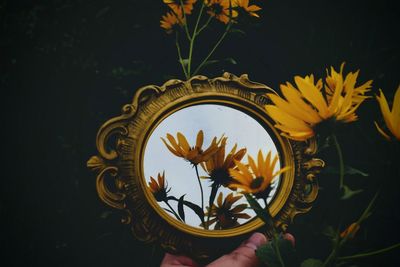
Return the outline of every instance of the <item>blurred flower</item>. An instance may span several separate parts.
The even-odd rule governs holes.
[[[265,107],[267,112],[276,123],[275,127],[282,131],[282,135],[294,140],[303,141],[315,135],[316,128],[323,128],[324,124],[340,122],[347,123],[357,120],[357,116],[355,112],[361,103],[368,97],[363,94],[369,90],[372,81],[368,81],[361,86],[354,88],[358,73],[349,73],[343,81],[343,63],[339,74],[331,67],[331,75],[328,74],[326,80],[327,84],[324,91],[322,80],[318,80],[315,84],[313,75],[303,77],[295,76],[295,82],[298,89],[288,82],[280,87],[285,99],[277,95],[271,93],[267,94],[270,98],[274,105],[266,105]]]
[[[244,11],[248,12],[250,16],[253,16],[259,18],[259,15],[256,13],[254,12],[261,10],[261,9],[259,6],[255,5],[250,5],[249,7],[249,0],[234,0],[233,3],[234,6],[242,8]]]
[[[226,24],[230,21],[230,17],[234,18],[238,16],[238,12],[236,10],[232,9],[234,5],[233,1],[229,0],[205,0],[205,4],[209,7],[207,12],[210,16],[214,17],[218,20]]]
[[[163,172],[162,176],[159,172],[157,179],[159,181],[157,181],[152,177],[150,177],[150,182],[148,183],[149,185],[150,190],[158,202],[166,201],[168,192],[171,190],[169,189],[167,189],[167,185],[165,181],[165,173]]]
[[[168,34],[172,33],[174,29],[174,26],[181,26],[185,24],[185,21],[183,15],[182,17],[182,12],[172,13],[174,12],[169,12],[165,15],[163,15],[161,20],[160,21],[160,27],[165,29]]]
[[[380,95],[376,97],[378,101],[381,111],[383,117],[386,125],[388,129],[395,138],[400,141],[400,85],[396,91],[391,112],[384,94],[380,89]],[[380,128],[376,122],[374,122],[376,127],[380,134],[388,140],[392,138]]]
[[[173,11],[173,12],[177,14],[182,13],[182,8],[184,12],[186,14],[191,14],[192,9],[194,4],[197,0],[163,0],[163,2],[169,6]],[[181,5],[182,4],[184,5]]]
[[[344,231],[340,233],[340,237],[342,238],[353,239],[355,235],[358,231],[360,229],[360,225],[357,223],[353,223],[349,225]]]
[[[244,219],[248,219],[251,217],[247,214],[242,212],[247,208],[247,204],[240,204],[233,207],[233,204],[239,200],[243,196],[241,195],[237,196],[233,196],[233,193],[228,194],[223,201],[223,196],[222,191],[218,196],[217,201],[217,205],[213,204],[213,205],[209,211],[209,215],[211,219],[207,222],[208,226],[209,226],[216,222],[214,229],[218,230],[231,228],[239,225],[238,220],[240,218]]]
[[[243,164],[238,161],[234,161],[238,169],[230,169],[229,171],[234,180],[228,187],[234,190],[240,189],[243,193],[251,193],[255,195],[255,197],[260,198],[266,199],[269,195],[270,191],[270,185],[273,179],[274,178],[282,173],[287,171],[290,167],[285,167],[275,172],[275,166],[278,160],[278,154],[271,160],[271,150],[264,159],[263,155],[261,150],[259,150],[258,157],[258,167],[254,160],[251,156],[248,156],[249,167]]]
[[[235,168],[235,164],[234,160],[239,161],[243,158],[246,153],[246,148],[243,148],[236,152],[237,144],[235,144],[229,154],[225,157],[226,137],[223,137],[221,143],[220,148],[210,159],[205,162],[201,163],[201,167],[207,172],[209,176],[208,178],[219,185],[227,186],[232,180],[232,179],[229,173],[229,168]]]
[[[212,156],[217,152],[219,148],[219,144],[222,138],[218,142],[215,136],[212,142],[209,146],[204,152],[202,148],[204,138],[202,129],[197,133],[196,144],[194,147],[190,147],[189,143],[183,134],[179,132],[177,134],[177,142],[171,134],[167,134],[167,138],[170,143],[169,145],[164,138],[161,138],[164,143],[171,153],[178,157],[182,157],[190,162],[194,165],[196,165],[202,162],[209,160],[211,156]]]

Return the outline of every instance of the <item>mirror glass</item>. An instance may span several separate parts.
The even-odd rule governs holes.
[[[260,150],[264,157],[270,152],[272,158],[278,155],[277,148],[267,130],[253,118],[245,113],[228,106],[213,104],[201,104],[184,108],[173,113],[160,122],[148,138],[144,153],[143,169],[147,187],[155,198],[160,207],[171,217],[194,227],[209,230],[221,230],[236,227],[246,223],[255,217],[255,213],[247,206],[245,197],[228,187],[232,180],[229,170],[236,167],[233,157],[244,165],[248,165],[248,155],[257,161],[257,156]],[[271,201],[275,194],[280,181],[278,176],[271,184],[271,190],[267,199],[267,204]],[[274,168],[275,171],[280,169],[281,165],[278,159]],[[260,204],[264,207],[266,202],[259,200]],[[210,212],[209,208],[211,200],[213,204]]]

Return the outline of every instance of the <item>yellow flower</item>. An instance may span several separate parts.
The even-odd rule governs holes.
[[[165,181],[165,173],[163,172],[162,176],[159,172],[158,175],[157,180],[156,180],[152,177],[150,177],[150,182],[148,183],[149,187],[150,190],[158,202],[165,201],[167,197],[167,195],[170,190],[167,189],[167,185]]]
[[[183,15],[182,17],[182,12],[172,13],[174,12],[169,12],[165,15],[163,15],[161,20],[160,21],[160,27],[165,29],[168,34],[169,32],[169,34],[173,32],[173,27],[177,25],[181,26],[184,25],[185,21]]]
[[[251,156],[248,156],[248,160],[249,166],[243,164],[238,161],[234,161],[238,169],[230,169],[229,172],[235,181],[233,181],[228,187],[234,190],[240,189],[244,193],[250,193],[254,194],[257,198],[261,198],[265,199],[269,196],[270,190],[270,185],[273,179],[282,173],[287,171],[290,167],[285,167],[279,170],[274,173],[276,164],[278,160],[278,154],[271,160],[271,150],[264,159],[261,149],[258,153],[258,159],[257,166],[254,160]]]
[[[396,139],[400,141],[400,85],[395,92],[394,100],[391,112],[386,99],[381,89],[380,91],[380,95],[376,97],[378,101],[381,111],[383,117],[386,125],[390,132]],[[380,134],[388,140],[392,138],[380,128],[376,122],[374,122],[376,127]]]
[[[358,231],[360,229],[360,225],[357,223],[353,223],[347,227],[344,231],[340,233],[340,237],[343,238],[353,239],[355,235]]]
[[[363,94],[368,91],[373,81],[369,81],[360,86],[355,88],[356,79],[359,72],[349,73],[343,81],[343,72],[343,63],[339,74],[331,67],[331,75],[328,74],[326,81],[325,89],[320,79],[315,84],[313,75],[307,76],[303,78],[299,76],[295,76],[295,82],[298,89],[288,82],[280,87],[285,99],[271,93],[267,94],[270,98],[274,105],[266,105],[265,108],[267,112],[276,123],[275,127],[282,131],[282,135],[294,140],[303,141],[315,135],[315,128],[323,122],[340,122],[347,123],[357,120],[357,116],[355,112],[361,103],[368,97]]]
[[[202,147],[204,138],[202,129],[197,133],[196,144],[194,147],[190,147],[189,143],[183,134],[179,132],[177,134],[177,142],[171,134],[167,134],[167,138],[170,143],[169,145],[164,138],[161,138],[164,143],[171,153],[178,157],[182,157],[190,162],[194,165],[196,165],[202,162],[209,160],[218,150],[221,139],[217,142],[217,138],[215,136],[210,145],[207,149],[203,151]]]
[[[250,5],[249,7],[249,0],[235,0],[234,2],[234,6],[240,7],[244,10],[249,13],[250,16],[258,17],[260,16],[256,13],[254,12],[261,10],[261,9],[259,6],[255,5]]]
[[[182,7],[185,14],[191,14],[192,9],[194,4],[197,0],[164,0],[162,1],[169,6],[173,11],[174,13],[179,14],[177,13],[182,13]],[[182,1],[182,4],[184,5],[181,5],[181,1]]]
[[[226,137],[223,137],[221,143],[220,148],[210,159],[205,162],[201,163],[202,168],[207,172],[209,176],[208,178],[219,185],[227,186],[232,180],[231,176],[229,174],[229,169],[236,166],[234,160],[239,161],[243,158],[246,153],[246,148],[243,148],[236,152],[237,144],[234,145],[234,146],[226,157],[225,156]]]
[[[234,18],[238,16],[238,12],[236,10],[232,9],[234,5],[233,1],[229,0],[207,0],[209,1],[205,1],[205,3],[208,7],[208,11],[207,12],[210,16],[214,17],[218,20],[226,24],[230,21],[230,17]],[[232,6],[230,6],[231,4],[232,2]]]
[[[238,220],[240,218],[244,219],[248,219],[251,217],[247,214],[242,212],[247,208],[247,204],[240,204],[233,207],[233,204],[239,200],[243,196],[241,195],[237,196],[233,196],[233,193],[228,194],[223,201],[223,195],[221,191],[217,199],[217,205],[213,204],[213,206],[209,210],[209,214],[211,219],[205,223],[209,226],[216,222],[214,229],[218,230],[231,228],[239,225]]]

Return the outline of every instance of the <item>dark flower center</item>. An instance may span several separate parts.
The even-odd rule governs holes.
[[[221,185],[226,186],[232,181],[232,179],[227,170],[219,168],[220,169],[215,169],[211,172],[210,177],[210,179],[216,183]]]
[[[223,7],[219,4],[215,3],[216,4],[212,4],[210,7],[216,15],[219,15],[223,13]]]
[[[252,189],[256,189],[260,187],[264,179],[261,175],[260,177],[256,177],[255,180],[254,178],[250,185],[251,190]]]

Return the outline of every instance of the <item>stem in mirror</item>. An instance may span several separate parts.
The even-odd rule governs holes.
[[[198,168],[197,164],[194,165],[196,173],[196,174],[198,181],[200,189],[201,195],[201,207],[203,211],[204,209],[204,195],[202,186],[198,170]]]
[[[176,212],[168,202],[169,201],[165,200],[164,203],[168,206],[170,210],[179,221],[183,221],[182,220]]]

